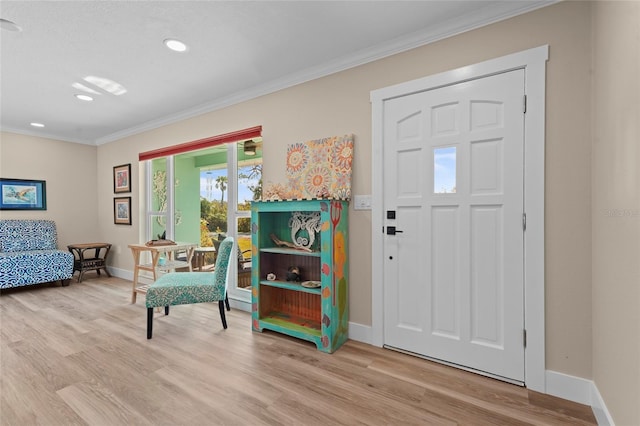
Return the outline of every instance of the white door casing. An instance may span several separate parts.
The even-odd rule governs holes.
[[[395,218],[386,217],[386,227],[395,226],[399,233],[384,236],[384,342],[387,346],[426,356],[519,383],[524,383],[523,308],[523,180],[524,70],[520,69],[388,100],[384,105],[384,210],[394,212]]]
[[[548,45],[536,48],[424,78],[377,90],[371,93],[373,130],[372,156],[373,170],[382,171],[373,175],[372,222],[373,242],[372,253],[373,282],[372,291],[372,343],[380,347],[386,343],[384,324],[385,313],[384,306],[385,289],[383,285],[386,269],[383,227],[387,224],[386,213],[383,209],[385,192],[385,174],[393,174],[395,170],[385,170],[384,154],[384,104],[391,99],[520,69],[525,72],[525,92],[527,96],[527,108],[524,133],[524,210],[527,215],[527,230],[524,236],[524,322],[527,332],[527,344],[524,363],[524,381],[527,387],[541,392],[545,391],[544,322],[544,113],[545,65],[548,58]],[[438,212],[442,218],[447,216],[446,208]],[[398,230],[403,228],[397,224]]]

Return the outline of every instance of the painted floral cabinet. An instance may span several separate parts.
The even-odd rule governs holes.
[[[347,201],[325,200],[299,200],[291,201],[253,202],[251,218],[252,246],[252,325],[253,331],[271,330],[313,342],[320,351],[332,353],[348,339],[348,205]]]

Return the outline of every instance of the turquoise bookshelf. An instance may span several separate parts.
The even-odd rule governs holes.
[[[252,329],[259,332],[267,329],[305,340],[313,342],[320,351],[331,353],[338,349],[348,338],[348,205],[347,201],[325,200],[298,200],[294,201],[254,202],[251,209],[252,249]],[[297,230],[296,223],[300,225],[299,217],[312,218],[309,223],[313,223],[313,229],[302,229],[292,235],[292,227]],[[292,265],[300,270],[300,281],[287,281],[287,272]],[[306,240],[311,244],[305,249],[295,248],[294,239]],[[314,282],[318,287],[308,287],[309,282]],[[269,274],[275,275],[271,279],[266,279]]]

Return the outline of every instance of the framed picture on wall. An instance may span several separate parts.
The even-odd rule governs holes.
[[[46,181],[38,180],[10,179],[8,178],[0,178],[0,210],[46,210]]]
[[[115,197],[114,200],[114,223],[119,224],[132,225],[131,214],[131,197]]]
[[[114,193],[124,193],[131,192],[131,164],[126,164],[122,165],[113,167]]]

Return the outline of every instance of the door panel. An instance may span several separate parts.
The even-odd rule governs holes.
[[[503,285],[502,272],[504,268],[502,264],[503,252],[501,232],[503,228],[502,210],[501,206],[472,206],[471,211],[471,273],[470,280],[471,302],[471,340],[474,344],[489,345],[500,348],[504,348],[504,342],[502,326],[503,320],[502,307],[504,303],[503,296]]]
[[[431,236],[432,240],[431,261],[431,278],[432,288],[431,311],[432,331],[434,335],[456,339],[460,339],[460,326],[457,302],[460,291],[458,271],[459,247],[457,235],[457,225],[459,221],[459,212],[457,207],[440,207],[431,208]]]
[[[522,109],[524,90],[524,71],[519,70],[389,100],[384,103],[384,211],[396,210],[396,219],[385,220],[385,226],[394,226],[403,232],[384,236],[384,341],[387,345],[517,381],[524,381],[523,313],[523,232],[521,222],[523,207],[523,147],[524,117]]]
[[[475,195],[490,194],[499,194],[503,193],[503,180],[504,176],[503,163],[503,143],[502,139],[488,139],[490,140],[475,141],[471,143],[471,161],[471,194]]]

